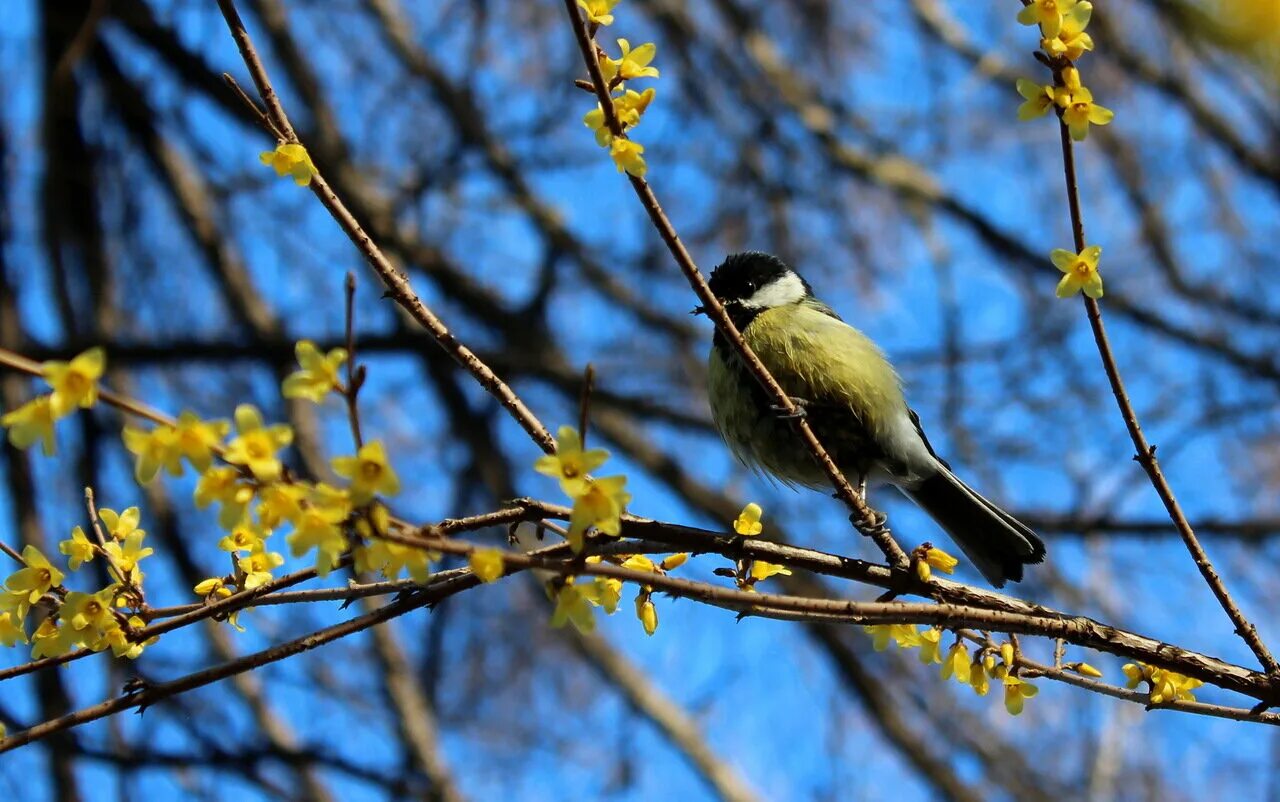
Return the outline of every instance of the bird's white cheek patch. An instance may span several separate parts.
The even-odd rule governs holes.
[[[797,303],[803,299],[806,295],[803,281],[796,273],[787,273],[762,287],[743,302],[743,306],[754,309],[767,309]]]

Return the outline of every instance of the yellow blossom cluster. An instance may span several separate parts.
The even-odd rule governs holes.
[[[920,580],[926,582],[930,581],[933,569],[948,574],[952,574],[958,563],[957,559],[943,550],[935,547],[928,543],[924,543],[912,552],[912,563]]]
[[[1194,691],[1203,685],[1203,681],[1172,671],[1137,662],[1123,665],[1122,670],[1126,677],[1126,688],[1134,689],[1144,682],[1149,685],[1149,700],[1151,704],[1162,704],[1177,701],[1195,701]]]
[[[68,362],[51,360],[41,364],[41,375],[52,391],[41,395],[0,417],[0,425],[7,429],[9,441],[18,449],[26,449],[39,442],[45,455],[52,456],[55,452],[54,424],[73,413],[77,408],[91,408],[98,400],[98,382],[105,369],[105,352],[101,347],[96,347],[85,351]]]
[[[751,592],[756,592],[755,584],[777,575],[791,576],[791,570],[783,566],[756,559],[738,561],[735,577],[739,588]],[[746,505],[732,524],[734,531],[741,537],[755,537],[763,532],[762,516],[763,512],[761,506],[753,502]]]
[[[621,601],[623,581],[617,578],[598,576],[592,578],[569,576],[561,583],[548,583],[548,591],[555,602],[551,625],[558,628],[570,623],[584,635],[594,630],[593,608],[600,607],[608,615],[614,615]],[[686,553],[676,553],[656,562],[646,555],[589,556],[584,560],[588,564],[597,564],[607,561],[631,570],[663,575],[683,565],[690,556]],[[652,599],[653,587],[642,583],[634,600],[635,613],[647,635],[653,636],[658,625],[657,609]]]
[[[656,44],[645,43],[633,48],[627,39],[619,38],[617,42],[621,55],[615,59],[598,47],[597,57],[600,70],[609,91],[613,112],[624,135],[637,126],[656,94],[653,88],[637,91],[626,86],[626,82],[643,78],[658,78],[659,70],[651,65],[656,53]],[[584,115],[583,123],[594,132],[598,145],[610,148],[610,154],[619,172],[626,172],[637,177],[644,177],[647,167],[643,155],[645,147],[626,136],[615,136],[609,125],[603,106],[597,102],[596,108]],[[578,5],[582,8],[593,33],[596,27],[611,25],[614,20],[612,12],[620,0],[577,0]]]
[[[907,624],[882,624],[862,627],[872,639],[874,651],[885,651],[891,642],[904,649],[919,648],[918,659],[926,665],[941,664],[940,677],[945,681],[953,678],[960,683],[970,686],[977,695],[985,696],[989,693],[991,680],[999,681],[1004,689],[1004,705],[1009,714],[1018,715],[1024,710],[1025,700],[1038,694],[1038,688],[1020,677],[1015,669],[1016,657],[1013,645],[1007,641],[998,647],[984,646],[971,659],[963,637],[958,634],[944,656],[941,650],[941,643],[944,632],[940,627],[923,627]],[[1076,664],[1078,672],[1090,676],[1101,675],[1088,664]]]
[[[1025,25],[1038,25],[1042,35],[1040,46],[1054,70],[1055,82],[1045,85],[1027,78],[1017,79],[1016,89],[1024,100],[1018,110],[1018,118],[1025,121],[1043,116],[1051,109],[1057,110],[1061,123],[1076,142],[1085,140],[1092,125],[1108,125],[1114,118],[1113,111],[1094,102],[1092,91],[1082,83],[1080,73],[1075,64],[1085,53],[1094,49],[1094,41],[1086,31],[1094,6],[1086,0],[1033,0],[1018,13],[1018,20]],[[1056,296],[1066,298],[1081,292],[1094,300],[1103,296],[1103,284],[1098,268],[1102,248],[1094,245],[1077,252],[1055,248],[1050,257],[1053,264],[1063,275],[1056,289]]]
[[[574,502],[567,534],[571,547],[575,553],[582,551],[586,531],[591,528],[610,536],[618,536],[621,528],[620,517],[632,496],[623,489],[627,480],[623,474],[595,479],[589,473],[603,465],[610,453],[603,449],[585,449],[578,431],[570,426],[561,426],[557,433],[555,454],[540,457],[535,463],[535,469],[538,473],[558,479],[561,489]]]
[[[104,560],[113,583],[93,593],[68,590],[62,584],[67,575],[34,545],[26,545],[21,555],[23,567],[8,576],[0,589],[0,646],[31,642],[33,659],[61,656],[81,647],[97,651],[111,650],[118,657],[136,658],[154,639],[142,639],[135,633],[146,625],[136,612],[143,602],[141,589],[145,576],[138,565],[154,551],[143,545],[146,532],[138,527],[141,514],[136,506],[119,513],[108,508],[98,511],[102,526],[99,543],[89,540],[81,526],[74,527],[70,538],[61,542],[58,550],[68,557],[68,570],[73,573],[99,556]],[[28,614],[37,603],[48,610],[28,639]]]

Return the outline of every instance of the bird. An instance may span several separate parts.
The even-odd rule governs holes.
[[[892,484],[944,529],[989,583],[996,587],[1023,580],[1024,566],[1044,561],[1045,546],[1035,532],[967,485],[934,450],[921,427],[920,418],[907,404],[901,379],[881,349],[865,334],[845,322],[833,309],[815,297],[808,282],[781,258],[764,252],[752,251],[731,254],[713,270],[708,286],[746,342],[793,402],[805,419],[847,479],[862,486]],[[730,450],[748,466],[787,485],[818,489],[829,485],[829,479],[771,395],[767,394],[722,331],[716,328],[708,361],[708,398],[714,424]]]

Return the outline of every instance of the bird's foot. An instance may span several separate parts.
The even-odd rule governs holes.
[[[779,420],[798,420],[806,417],[808,403],[805,399],[796,397],[788,397],[794,409],[789,410],[780,405],[775,404],[770,406],[769,408]]]
[[[887,532],[887,524],[888,518],[886,513],[867,507],[871,519],[868,523],[867,519],[854,520],[854,524],[863,535],[874,538]]]

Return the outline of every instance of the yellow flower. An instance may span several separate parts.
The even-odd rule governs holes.
[[[1131,689],[1135,689],[1142,681],[1151,677],[1152,672],[1150,667],[1144,664],[1138,663],[1129,663],[1122,666],[1122,671],[1126,677],[1126,688]]]
[[[1094,43],[1090,35],[1084,31],[1090,21],[1093,7],[1091,2],[1079,2],[1062,16],[1061,29],[1057,37],[1045,37],[1041,42],[1041,47],[1048,53],[1055,56],[1062,56],[1071,61],[1077,61],[1085,52],[1094,50]]]
[[[204,472],[198,481],[194,494],[194,500],[197,507],[203,509],[215,501],[221,504],[219,523],[225,530],[233,527],[243,519],[248,506],[252,502],[255,488],[242,480],[239,472],[234,468],[222,466],[215,466]]]
[[[155,642],[159,637],[153,637],[142,643],[135,643],[131,641],[123,628],[117,625],[104,632],[101,638],[92,648],[99,650],[110,648],[117,658],[124,657],[130,659],[136,659],[143,651],[145,646]],[[140,618],[135,616],[129,619],[130,625],[136,629],[140,629],[145,626],[145,622]]]
[[[41,442],[42,451],[45,456],[52,456],[55,452],[54,423],[55,419],[50,395],[41,395],[0,417],[0,425],[8,429],[9,440],[16,448],[25,450],[38,441]]]
[[[230,423],[222,419],[204,421],[191,411],[182,411],[177,426],[173,428],[173,443],[171,447],[181,456],[186,458],[197,471],[202,473],[210,468],[213,462],[214,452],[222,447],[222,442],[230,430]],[[180,474],[180,470],[171,472]]]
[[[295,523],[303,514],[302,502],[308,494],[308,487],[303,484],[286,484],[278,483],[264,486],[258,494],[259,501],[257,512],[259,522],[265,529],[274,529],[286,522]],[[341,520],[346,517],[346,511],[337,519]]]
[[[645,147],[634,141],[619,138],[612,140],[610,147],[610,155],[614,162],[618,172],[626,172],[638,178],[643,178],[647,170],[647,166],[642,155]]]
[[[588,23],[607,26],[613,24],[614,18],[611,12],[620,0],[577,0],[577,5],[584,10]]]
[[[76,525],[71,532],[71,538],[63,541],[59,544],[59,552],[69,557],[69,567],[71,571],[77,571],[81,565],[92,560],[96,553],[94,544],[88,539],[82,527]]]
[[[952,574],[958,563],[957,559],[943,550],[935,547],[930,547],[926,552],[925,557],[925,561],[933,568],[947,574]]]
[[[105,549],[110,563],[123,574],[131,576],[135,582],[140,582],[144,575],[137,569],[138,562],[154,553],[153,548],[141,546],[146,533],[141,530],[135,530],[127,535],[123,543],[112,541],[106,544]],[[123,581],[123,577],[117,576],[117,581]]]
[[[347,538],[340,525],[347,516],[346,510],[308,505],[295,523],[295,530],[285,538],[294,557],[301,557],[314,547],[317,551],[315,568],[320,577],[327,576],[340,561],[348,546]]]
[[[63,582],[64,574],[50,563],[40,550],[30,544],[23,548],[22,557],[25,567],[10,575],[4,585],[10,593],[22,596],[26,603],[33,604],[52,588]],[[19,617],[26,612],[22,609]]]
[[[954,676],[958,682],[969,684],[971,680],[971,673],[974,669],[970,662],[967,649],[962,641],[957,640],[951,647],[943,661],[940,676],[944,681]]]
[[[555,593],[555,607],[549,624],[556,629],[561,627],[570,622],[581,634],[590,634],[594,629],[594,617],[590,595],[584,586],[574,585],[571,578]]]
[[[208,597],[213,595],[217,595],[221,597],[232,595],[230,590],[225,587],[224,579],[220,577],[211,577],[203,580],[194,586],[193,591],[196,595],[203,597]]]
[[[69,652],[78,644],[78,633],[69,626],[59,627],[52,618],[46,618],[37,628],[32,637],[32,657],[36,659],[60,656]]]
[[[1052,85],[1041,85],[1029,79],[1019,78],[1016,83],[1017,92],[1026,100],[1018,109],[1017,116],[1020,121],[1025,121],[1037,118],[1044,115],[1055,103],[1055,91]]]
[[[660,562],[659,567],[662,571],[668,571],[673,570],[685,564],[689,557],[689,553],[677,553],[668,556]]]
[[[355,564],[357,572],[379,571],[388,579],[396,579],[402,571],[407,569],[411,578],[419,584],[426,584],[430,578],[430,564],[443,558],[441,553],[405,544],[393,542],[379,537],[387,533],[389,525],[389,515],[385,506],[381,504],[374,504],[367,515],[359,518],[356,523],[357,531],[371,542],[355,549]]]
[[[534,468],[538,473],[558,479],[563,492],[571,498],[576,498],[583,493],[589,480],[590,472],[601,466],[609,457],[609,452],[604,449],[593,449],[583,450],[580,436],[576,429],[570,426],[560,426],[556,439],[556,450],[554,454],[542,456],[535,461]]]
[[[389,496],[397,494],[401,488],[398,477],[388,462],[382,443],[378,441],[373,441],[362,446],[355,456],[347,456],[334,458],[331,463],[336,474],[352,480],[349,490],[352,501],[358,505],[366,503],[378,493]]]
[[[602,533],[612,536],[618,536],[620,532],[620,517],[631,497],[623,488],[626,482],[626,476],[618,475],[594,480],[588,479],[583,490],[575,499],[570,519],[568,538],[574,552],[580,552],[584,543],[583,537],[586,529],[593,526]]]
[[[11,611],[0,612],[0,645],[10,647],[19,642],[27,643],[28,639],[20,621]]]
[[[137,530],[140,519],[140,509],[135,506],[126,509],[123,513],[117,513],[113,510],[104,508],[99,511],[99,516],[106,527],[106,534],[117,541],[122,541]]]
[[[97,401],[98,395],[97,381],[103,374],[105,367],[105,351],[100,347],[94,347],[76,356],[70,362],[50,361],[41,364],[41,374],[53,389],[50,400],[50,408],[54,419],[65,417],[78,407],[89,408]]]
[[[1149,700],[1153,704],[1161,704],[1177,701],[1194,701],[1195,697],[1193,691],[1204,684],[1201,680],[1191,678],[1170,670],[1158,668],[1142,663],[1131,663],[1123,666],[1122,670],[1127,677],[1126,688],[1135,689],[1141,682],[1146,681],[1150,684]]]
[[[489,583],[495,582],[503,576],[505,571],[505,564],[501,550],[494,548],[478,548],[473,551],[469,558],[469,566],[472,571],[482,582]]]
[[[624,130],[635,127],[652,101],[656,93],[654,88],[648,88],[643,92],[627,89],[623,95],[612,99],[615,115]],[[609,146],[613,140],[602,106],[598,103],[596,108],[586,113],[583,118],[583,124],[594,132],[597,144],[603,147]]]
[[[94,594],[89,594],[73,591],[68,593],[59,612],[59,616],[64,624],[79,632],[87,644],[97,640],[102,633],[116,625],[113,613],[113,605],[117,589],[117,585],[112,585]]]
[[[1066,666],[1067,669],[1086,677],[1095,678],[1100,678],[1103,676],[1102,672],[1088,663],[1080,662]]]
[[[942,635],[942,630],[935,627],[930,627],[920,632],[921,648],[918,656],[920,661],[925,664],[943,663],[943,659],[940,650],[940,646]]]
[[[649,557],[642,555],[632,555],[622,562],[621,567],[637,571],[658,573],[658,569]]]
[[[1088,297],[1096,299],[1103,297],[1103,284],[1098,268],[1102,248],[1096,245],[1087,247],[1078,254],[1062,249],[1054,249],[1050,255],[1052,263],[1064,274],[1056,289],[1056,295],[1062,299],[1083,291]]]
[[[265,547],[264,543],[268,534],[255,525],[245,522],[234,527],[227,535],[220,539],[218,545],[219,549],[233,554],[243,552],[249,553],[263,550]]]
[[[746,537],[758,535],[762,532],[763,527],[761,521],[763,512],[761,506],[753,502],[745,506],[733,523],[733,529],[739,535]]]
[[[648,636],[652,636],[655,632],[658,625],[658,621],[656,607],[647,593],[641,593],[635,600],[637,617],[641,622],[644,630]]]
[[[976,694],[980,696],[985,696],[989,691],[989,678],[981,656],[975,656],[974,660],[969,667],[969,680]]]
[[[273,151],[268,151],[260,153],[260,161],[265,165],[271,166],[279,177],[290,175],[299,186],[305,186],[309,184],[317,171],[306,149],[301,144],[280,142]]]
[[[238,435],[229,443],[224,456],[229,463],[246,466],[260,482],[273,482],[281,476],[282,465],[276,453],[292,443],[293,433],[289,426],[282,424],[265,427],[260,413],[253,405],[243,404],[235,409],[235,419]]]
[[[1063,70],[1064,86],[1055,90],[1056,103],[1063,108],[1062,117],[1063,123],[1068,126],[1072,139],[1079,141],[1086,139],[1090,124],[1101,125],[1109,124],[1114,119],[1114,111],[1094,103],[1091,91],[1081,84],[1079,74],[1075,68],[1070,67]]]
[[[237,565],[245,575],[242,585],[243,590],[251,590],[269,582],[272,578],[271,570],[283,564],[283,557],[277,552],[258,551],[237,560]]]
[[[621,57],[615,60],[605,55],[600,55],[600,66],[605,80],[612,84],[615,77],[623,81],[647,77],[659,78],[659,71],[650,65],[656,54],[656,45],[652,43],[643,44],[633,50],[628,40],[619,38],[617,42],[621,50]]]
[[[333,391],[341,385],[339,373],[340,366],[347,360],[348,354],[345,348],[335,348],[322,355],[313,342],[306,340],[298,341],[295,347],[296,357],[301,369],[290,374],[282,383],[282,395],[287,398],[303,398],[320,404],[327,394]]]
[[[1012,675],[1006,675],[1003,680],[1005,691],[1005,697],[1004,701],[1006,709],[1011,715],[1019,715],[1024,709],[1025,700],[1035,696],[1038,692],[1038,688]]]
[[[886,649],[891,639],[896,643],[899,648],[912,648],[922,645],[922,640],[916,627],[912,625],[886,625],[867,625],[862,628],[873,638],[873,649],[878,652]]]
[[[146,484],[152,481],[162,466],[172,475],[180,475],[182,471],[176,440],[176,430],[170,426],[158,426],[149,431],[126,425],[121,435],[126,449],[136,456],[135,477],[140,484]]]
[[[758,582],[763,581],[775,575],[784,575],[788,576],[792,574],[791,570],[785,567],[759,560],[753,560],[750,572],[750,577]]]
[[[1030,4],[1021,9],[1017,16],[1017,20],[1024,25],[1039,25],[1044,37],[1051,38],[1057,37],[1062,27],[1063,13],[1069,11],[1075,4],[1077,0],[1034,0]]]
[[[623,581],[610,577],[595,577],[594,582],[594,594],[597,602],[607,614],[612,615],[616,610],[620,602],[623,585]]]

